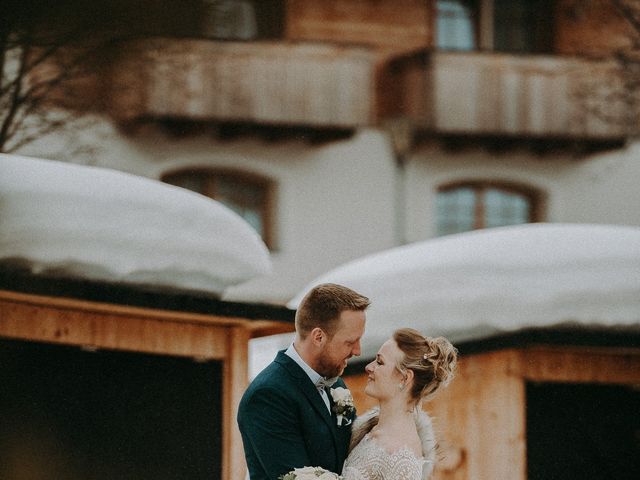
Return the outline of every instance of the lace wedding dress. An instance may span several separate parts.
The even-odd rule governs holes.
[[[416,425],[422,444],[423,456],[417,458],[413,451],[407,447],[401,448],[393,452],[389,452],[378,443],[370,434],[371,429],[377,424],[378,416],[378,410],[374,409],[357,418],[353,426],[350,452],[345,462],[342,474],[345,480],[428,480],[434,468],[436,443],[430,418],[424,411],[416,412],[415,418]]]
[[[377,443],[378,442],[367,433],[352,451],[346,460],[342,474],[345,480],[422,480],[422,472],[425,461],[422,457],[416,458],[415,453],[407,447],[402,448],[390,453]]]

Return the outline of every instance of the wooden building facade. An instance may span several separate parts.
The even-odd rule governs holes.
[[[206,123],[269,127],[355,130],[366,126],[383,126],[400,118],[409,122],[418,135],[459,135],[602,141],[620,140],[628,135],[631,98],[624,93],[631,79],[615,58],[632,47],[635,33],[610,1],[576,2],[571,0],[506,2],[497,0],[457,1],[380,0],[374,1],[332,0],[317,2],[312,0],[264,1],[237,0],[214,2],[192,0],[168,9],[161,0],[140,0],[131,4],[122,16],[135,36],[116,42],[94,57],[90,75],[68,88],[86,92],[78,98],[78,107],[102,112],[127,129],[149,122],[179,121],[181,125]],[[452,14],[474,33],[463,46],[438,40],[437,32]],[[446,11],[452,5],[466,14]],[[68,103],[71,96],[66,92],[60,98]],[[108,13],[110,2],[103,2]]]

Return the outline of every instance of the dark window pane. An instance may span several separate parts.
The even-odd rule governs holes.
[[[223,204],[243,218],[248,223],[267,241],[267,209],[269,205],[269,187],[267,182],[248,178],[243,175],[203,170],[181,172],[163,177],[164,182],[207,195]]]
[[[439,49],[450,50],[472,50],[476,48],[476,37],[474,11],[470,2],[462,0],[438,0],[437,7],[436,44]]]
[[[264,235],[263,217],[262,213],[266,200],[266,193],[264,185],[253,184],[236,177],[222,176],[216,178],[215,198],[233,210],[252,226],[259,234]]]
[[[263,206],[265,199],[265,190],[264,186],[257,183],[251,183],[239,177],[222,175],[215,178],[215,186],[216,198],[222,201],[253,208]]]
[[[438,235],[444,235],[463,232],[478,228],[487,228],[527,223],[533,221],[533,198],[531,193],[515,191],[511,188],[489,187],[481,183],[475,184],[471,184],[445,189],[438,192],[436,199],[437,231]]]
[[[248,0],[205,0],[204,3],[205,8],[203,18],[203,34],[212,38],[223,39],[250,40],[257,37],[257,29],[256,14],[252,2]]]
[[[494,49],[498,51],[520,53],[544,53],[551,52],[553,48],[553,17],[550,13],[553,6],[549,0],[494,0]]]
[[[444,235],[462,232],[473,229],[475,217],[476,193],[473,189],[463,187],[439,192],[436,199],[436,204],[438,227],[438,235]]]
[[[283,0],[204,0],[202,6],[201,25],[202,35],[206,37],[227,40],[252,40],[259,39],[282,38],[284,30],[285,6]]]
[[[202,194],[205,194],[206,190],[206,183],[205,185],[206,178],[200,175],[196,174],[181,174],[177,175],[166,176],[163,181],[170,184]]]
[[[485,192],[484,199],[485,213],[484,224],[486,228],[526,223],[529,221],[529,200],[521,194],[495,189],[489,189]]]

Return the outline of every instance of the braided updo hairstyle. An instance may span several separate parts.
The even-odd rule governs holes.
[[[412,370],[414,374],[413,386],[410,392],[411,399],[415,401],[431,398],[440,386],[446,386],[453,378],[457,360],[457,349],[444,337],[433,338],[424,336],[414,329],[402,328],[394,332],[393,337],[400,350],[405,354],[397,368],[403,373],[407,370]]]

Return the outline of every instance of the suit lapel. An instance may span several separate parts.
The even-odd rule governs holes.
[[[308,376],[296,362],[282,352],[279,352],[276,361],[284,366],[294,379],[297,386],[314,408],[323,421],[328,425],[332,434],[335,449],[338,453],[338,441],[335,418],[331,414],[327,408],[321,396],[316,387]],[[331,406],[333,405],[331,395],[327,392]]]

